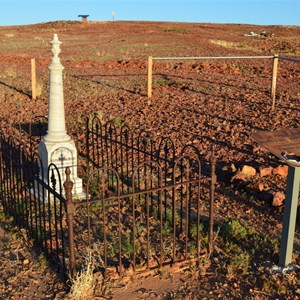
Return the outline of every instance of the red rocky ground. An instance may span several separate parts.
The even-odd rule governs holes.
[[[216,145],[218,183],[216,199],[216,217],[218,221],[235,217],[245,226],[276,240],[280,238],[286,176],[284,168],[276,169],[284,163],[252,142],[248,133],[263,130],[274,130],[299,126],[300,78],[300,63],[280,61],[279,68],[275,111],[271,109],[270,87],[272,70],[272,59],[255,59],[171,61],[154,61],[153,72],[153,95],[150,105],[147,96],[147,59],[149,55],[156,57],[197,56],[261,56],[278,54],[282,56],[296,58],[300,56],[300,27],[284,26],[229,25],[213,24],[132,22],[92,22],[85,24],[78,22],[55,22],[26,26],[0,27],[0,94],[1,108],[0,115],[2,129],[19,134],[13,125],[28,123],[34,116],[47,114],[48,66],[51,60],[50,43],[55,32],[62,42],[60,58],[65,67],[64,85],[67,128],[79,145],[82,138],[84,116],[95,112],[107,119],[119,118],[132,127],[151,131],[154,138],[161,136],[170,136],[178,146],[188,143],[196,144],[207,161],[212,143]],[[146,299],[156,297],[163,299],[217,299],[298,299],[300,294],[299,275],[296,271],[288,276],[271,275],[264,269],[264,265],[276,262],[276,258],[269,260],[260,256],[253,259],[245,273],[239,268],[232,275],[228,268],[233,258],[220,248],[221,242],[216,238],[217,248],[211,262],[203,269],[190,267],[161,279],[151,277],[146,280],[132,283],[117,292],[114,299]],[[58,297],[63,290],[55,278],[50,288],[48,278],[56,277],[50,271],[37,269],[35,259],[31,257],[29,265],[23,262],[27,257],[27,252],[23,254],[24,260],[9,254],[14,248],[10,248],[7,239],[3,236],[2,265],[1,278],[4,283],[0,296],[6,299],[45,299]],[[37,60],[38,98],[34,102],[30,96],[30,58]],[[297,225],[295,241],[295,262],[299,263],[299,225]],[[30,277],[39,278],[41,289],[23,289],[23,285],[33,287],[36,279],[30,281]],[[10,265],[15,265],[15,274],[21,271],[23,275],[11,281]],[[255,174],[250,176],[241,172],[245,165],[255,169]],[[244,36],[251,32],[259,34],[255,36]],[[112,289],[105,297],[112,297]],[[162,288],[157,290],[159,284]]]

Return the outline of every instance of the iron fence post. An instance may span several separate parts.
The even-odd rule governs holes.
[[[2,184],[4,176],[4,172],[3,157],[3,149],[2,142],[3,144],[2,136],[0,133],[0,175],[1,191],[2,194]],[[0,200],[2,200],[1,198]]]
[[[214,146],[215,145],[213,145],[211,153],[210,164],[211,162],[211,177],[210,196],[210,200],[209,219],[209,254],[212,255],[213,251],[214,228],[214,201],[215,185],[217,180],[215,171],[216,161]]]
[[[69,250],[69,269],[71,278],[73,278],[75,274],[75,263],[76,259],[75,255],[74,234],[74,220],[75,206],[72,200],[72,193],[73,183],[70,178],[70,176],[71,172],[69,167],[67,167],[65,172],[66,176],[66,180],[64,183],[65,192],[66,196],[66,201],[67,223],[68,228]]]
[[[93,117],[91,121],[90,117],[87,117],[86,120],[86,126],[85,130],[86,136],[86,147],[87,151],[86,160],[86,165],[89,170],[90,164],[90,150],[89,146],[91,145],[89,145],[90,139],[89,141],[90,135],[90,122],[93,122]]]

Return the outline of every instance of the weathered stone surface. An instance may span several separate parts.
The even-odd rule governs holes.
[[[286,178],[288,174],[288,166],[285,165],[281,165],[273,169],[273,174],[276,175],[280,175],[281,177]]]
[[[271,167],[270,167],[263,166],[259,167],[259,173],[261,177],[269,176],[272,175],[273,168]]]
[[[246,165],[245,164],[242,168],[241,172],[246,176],[246,178],[252,177],[256,175],[256,169],[250,166]]]
[[[282,192],[276,192],[273,197],[272,205],[278,207],[278,206],[282,206],[284,202],[285,198],[285,194]]]

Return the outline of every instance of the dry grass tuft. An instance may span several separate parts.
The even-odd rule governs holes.
[[[238,42],[231,42],[223,40],[218,40],[210,39],[209,42],[215,45],[218,45],[224,47],[228,49],[237,49],[248,50],[252,50],[252,48],[250,47],[245,45]]]
[[[96,280],[94,275],[93,272],[95,268],[95,263],[92,254],[91,250],[87,255],[86,260],[86,264],[81,271],[76,274],[75,278],[71,279],[72,286],[70,291],[69,296],[70,299],[79,300],[85,300],[94,299],[96,284]]]
[[[2,72],[1,77],[2,78],[11,78],[13,79],[17,77],[17,71],[15,66],[13,65],[12,67],[8,67],[7,69]]]
[[[41,82],[37,82],[36,87],[36,96],[39,97],[42,95],[43,91],[43,84]]]

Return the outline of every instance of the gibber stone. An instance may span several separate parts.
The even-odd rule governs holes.
[[[46,177],[48,166],[52,163],[56,165],[59,170],[59,173],[63,183],[65,179],[65,168],[69,167],[71,171],[71,179],[74,183],[73,191],[72,192],[74,196],[80,198],[84,196],[82,189],[82,180],[77,175],[77,150],[74,142],[67,133],[65,123],[64,99],[63,88],[62,72],[64,68],[61,63],[59,56],[61,43],[58,39],[57,34],[54,34],[54,38],[51,42],[53,55],[51,64],[49,65],[50,75],[50,85],[48,109],[48,130],[46,136],[43,137],[39,145],[39,154],[43,167],[42,174]]]

